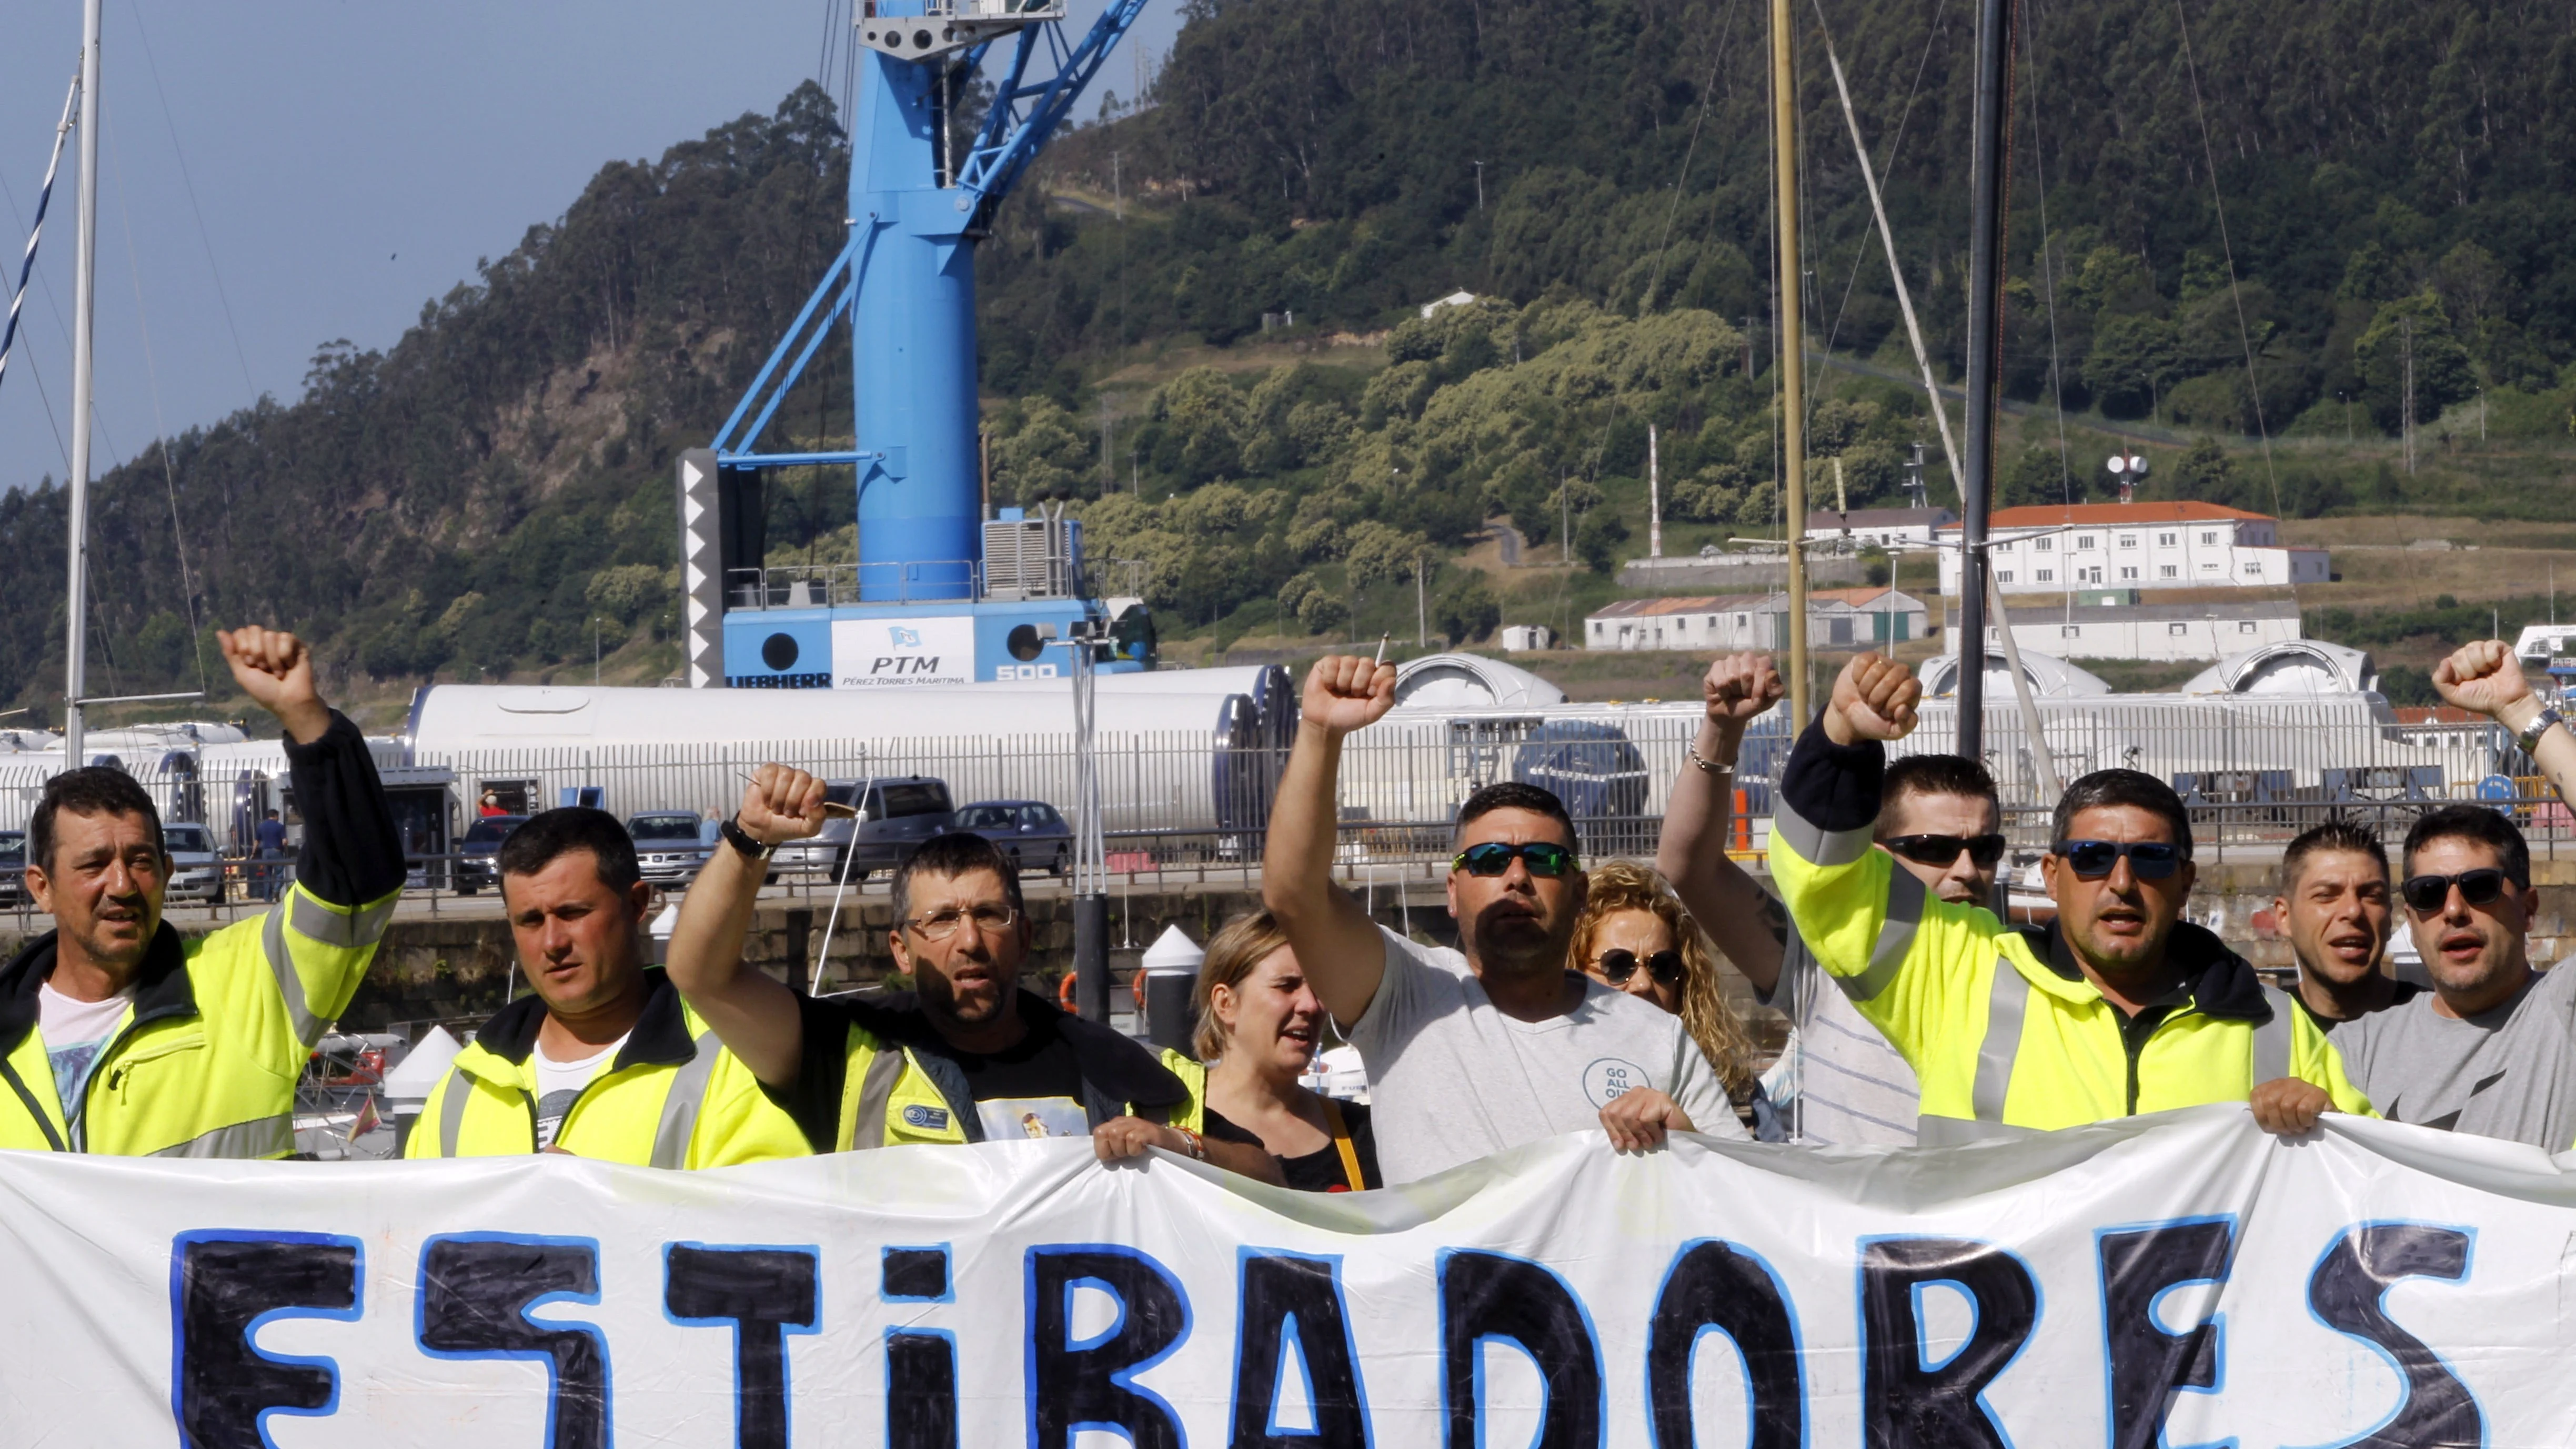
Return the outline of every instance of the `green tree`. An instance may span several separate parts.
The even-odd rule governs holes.
[[[1434,622],[1453,646],[1487,637],[1500,624],[1500,607],[1482,571],[1461,570],[1460,576],[1441,590],[1434,601]]]
[[[2375,421],[2392,435],[2404,427],[2410,357],[2415,421],[2419,424],[2437,419],[2445,407],[2474,395],[2477,383],[2467,352],[2454,333],[2438,297],[2427,292],[2382,305],[2355,346],[2355,362],[2363,383],[2363,399]]]

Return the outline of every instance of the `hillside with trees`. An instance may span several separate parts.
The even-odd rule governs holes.
[[[1412,607],[1416,571],[1451,635],[1477,636],[1509,606],[1486,573],[1453,564],[1502,515],[1525,545],[1564,554],[1596,595],[1643,528],[1645,432],[1654,427],[1678,547],[1778,530],[1765,12],[1745,0],[1197,1],[1147,101],[1066,136],[998,217],[980,259],[985,394],[1005,500],[1065,499],[1178,631],[1328,633]],[[2366,508],[2576,519],[2566,454],[2576,378],[2576,34],[2554,6],[2104,2],[2025,6],[2010,274],[2005,503],[2085,494],[2115,432],[2158,452],[2157,486],[2301,517]],[[672,455],[708,437],[840,241],[847,156],[830,98],[811,86],[649,163],[617,163],[383,351],[323,346],[303,392],[188,431],[102,479],[95,490],[93,671],[117,691],[192,685],[213,623],[267,616],[316,634],[333,661],[383,682],[525,676],[604,652],[650,678],[674,657]],[[1853,506],[1891,499],[1908,445],[1931,438],[1813,14],[1801,14],[1809,315],[1822,350],[1807,441],[1823,491],[1836,465]],[[1938,365],[1960,371],[1970,9],[1846,0],[1826,8]],[[24,480],[0,502],[0,534],[27,564],[0,584],[23,627],[0,639],[0,696],[48,715],[61,668],[62,488]],[[774,550],[803,559],[851,546],[846,477],[782,477],[769,523]],[[847,359],[827,350],[776,426],[798,440],[849,437]],[[2409,370],[2428,463],[2409,473],[2392,461]],[[1420,304],[1463,289],[1479,300],[1420,317]]]

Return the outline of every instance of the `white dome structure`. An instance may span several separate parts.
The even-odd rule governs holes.
[[[2378,675],[2371,657],[2365,652],[2321,640],[2294,640],[2279,642],[2225,658],[2187,681],[2179,691],[2186,695],[2326,695],[2377,692]]]
[[[1530,707],[1560,704],[1567,698],[1562,690],[1532,672],[1492,658],[1468,653],[1438,653],[1411,660],[1399,665],[1396,686],[1396,707],[1447,709],[1487,707]]]
[[[2059,658],[2024,649],[2021,653],[2022,671],[2037,698],[2065,698],[2103,696],[2113,692],[2108,682]],[[1959,661],[1956,656],[1942,655],[1926,660],[1917,672],[1926,698],[1946,698],[1956,694]],[[2009,700],[2016,692],[2006,657],[1999,648],[1985,652],[1986,698],[1990,704]]]

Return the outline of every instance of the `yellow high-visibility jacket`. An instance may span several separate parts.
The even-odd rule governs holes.
[[[316,1043],[351,1001],[391,917],[404,878],[401,848],[371,759],[355,728],[335,714],[329,733],[309,746],[288,742],[287,753],[307,829],[295,881],[269,909],[192,941],[161,923],[134,981],[131,1003],[89,1072],[77,1104],[60,1101],[40,1028],[39,989],[55,969],[58,938],[47,932],[0,969],[0,1148],[143,1156],[274,1158],[292,1153],[295,1087]]]
[[[1860,1012],[1911,1064],[1922,1082],[1918,1140],[1928,1146],[2216,1102],[2242,1102],[2258,1082],[2292,1075],[2327,1090],[2339,1111],[2375,1115],[2318,1025],[2261,984],[2247,963],[2201,927],[2178,923],[2166,949],[2183,976],[2173,1000],[2129,1018],[2085,977],[2054,927],[2009,929],[1987,909],[1942,902],[1871,842],[1884,752],[1874,743],[1839,748],[1812,726],[1792,752],[1776,806],[1769,866],[1802,939]]]
[[[591,1080],[560,1121],[551,1145],[574,1155],[635,1165],[692,1169],[803,1155],[810,1150],[793,1120],[764,1093],[757,1080],[685,1003],[662,969],[652,968],[644,1010],[615,1058]],[[405,1144],[406,1158],[508,1155],[537,1152],[538,1086],[533,1045],[547,1015],[544,1001],[532,995],[506,1006],[479,1030],[429,1097]]]

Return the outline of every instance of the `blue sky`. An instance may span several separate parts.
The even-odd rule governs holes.
[[[144,448],[152,437],[215,420],[266,392],[291,401],[319,344],[343,337],[370,349],[389,345],[429,302],[562,210],[606,160],[647,158],[748,110],[766,111],[818,66],[824,34],[825,0],[624,0],[446,0],[433,6],[298,0],[219,5],[106,0],[97,332],[98,471]],[[67,472],[75,143],[67,151],[16,347],[0,387],[0,486],[19,488]],[[80,0],[27,0],[12,7],[0,56],[0,306],[15,275],[80,39]],[[1177,0],[1152,0],[1134,37],[1159,54],[1177,29]],[[1112,58],[1102,81],[1125,95],[1132,71],[1125,54]],[[1099,0],[1075,0],[1074,21],[1086,24]]]

